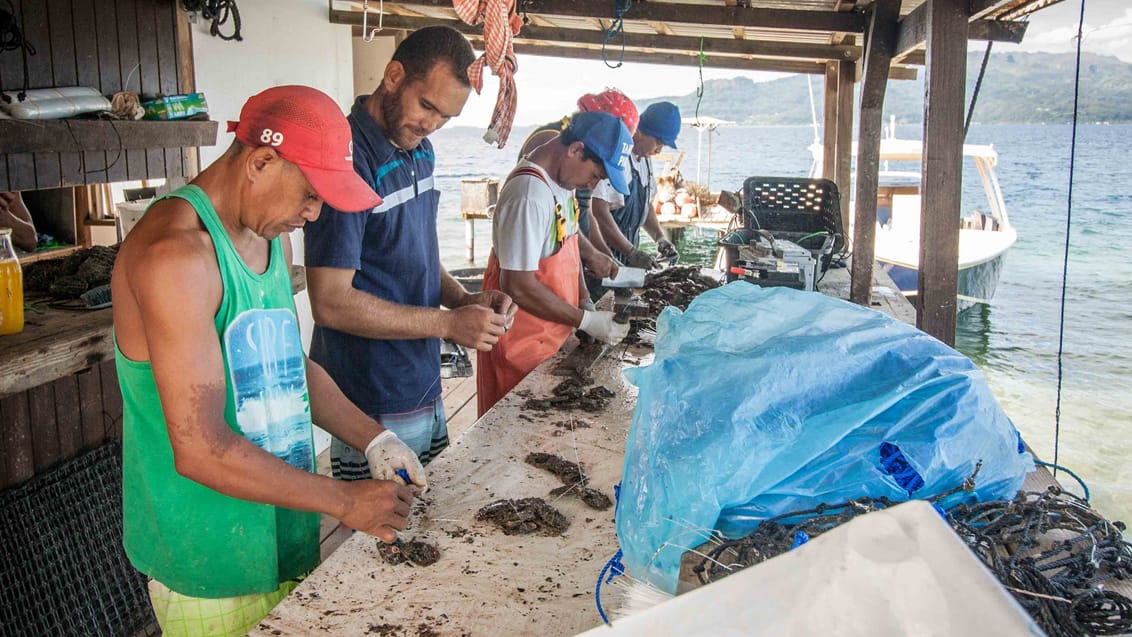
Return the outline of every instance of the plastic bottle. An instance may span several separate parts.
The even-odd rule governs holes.
[[[14,334],[22,331],[24,327],[24,305],[22,271],[17,257],[11,242],[11,228],[0,228],[0,335]]]

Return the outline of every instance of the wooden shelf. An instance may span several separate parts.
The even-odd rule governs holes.
[[[72,310],[49,308],[44,305],[40,312],[25,312],[25,329],[17,334],[0,336],[0,397],[29,389],[88,368],[103,361],[113,359],[113,340],[111,335],[113,316],[110,308],[99,310]],[[305,289],[305,269],[294,264],[291,268],[293,292]]]
[[[142,149],[211,146],[216,144],[218,122],[209,120],[205,121],[95,120],[78,119],[32,120],[0,119],[0,139],[4,140],[4,153],[47,152],[67,152],[130,149]]]
[[[19,263],[23,266],[39,261],[56,258],[64,257],[82,249],[82,246],[76,245],[70,245],[29,253],[25,253],[19,256]]]

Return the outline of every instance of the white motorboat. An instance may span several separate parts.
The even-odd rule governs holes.
[[[921,141],[896,138],[892,133],[894,124],[880,143],[875,259],[907,297],[916,295],[918,286],[921,198],[920,194],[922,147]],[[965,167],[973,165],[979,177],[986,204],[964,212],[960,220],[958,299],[960,310],[978,303],[989,303],[994,294],[1002,268],[1004,254],[1016,242],[1017,234],[1009,219],[995,170],[999,156],[991,145],[964,144],[963,151]],[[820,173],[820,147],[815,152],[815,169]]]

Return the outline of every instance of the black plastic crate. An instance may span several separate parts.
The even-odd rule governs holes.
[[[744,221],[745,228],[768,230],[778,238],[789,240],[808,248],[820,247],[826,235],[814,233],[825,233],[835,237],[832,250],[835,255],[845,248],[845,234],[841,218],[839,191],[835,183],[827,179],[816,179],[755,176],[745,179],[743,187],[743,205],[747,212]]]

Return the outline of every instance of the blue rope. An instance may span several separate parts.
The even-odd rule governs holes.
[[[618,68],[623,66],[626,43],[626,38],[624,30],[623,16],[631,8],[632,0],[614,0],[614,5],[613,7],[615,16],[609,27],[606,31],[602,46],[602,59],[608,68]],[[610,40],[619,35],[621,42],[621,49],[619,58],[616,64],[610,64],[607,58],[606,52],[606,48]]]
[[[1090,491],[1083,479],[1079,477],[1076,473],[1065,467],[1054,463],[1049,463],[1035,459],[1035,465],[1052,468],[1056,471],[1058,470],[1063,471],[1076,480],[1083,490],[1083,498],[1087,503],[1090,499]]]
[[[905,490],[910,496],[916,491],[923,487],[925,483],[921,475],[908,461],[898,446],[888,442],[883,442],[880,448],[880,456],[879,460],[882,471],[893,478],[901,488]]]
[[[618,550],[603,567],[597,579],[595,590],[595,600],[598,612],[603,622],[608,625],[610,622],[603,609],[601,602],[601,588],[603,584],[603,578],[605,584],[610,583],[615,576],[624,574],[625,570],[621,558],[623,555],[622,549]],[[608,571],[609,575],[607,579],[604,578]]]
[[[604,623],[609,624],[610,623],[605,614],[601,602],[601,589],[607,570],[610,576],[603,583],[610,583],[615,576],[624,574],[625,568],[621,560],[623,556],[623,551],[619,548],[612,558],[604,565],[597,579],[595,590],[595,600],[598,612]],[[615,496],[614,509],[614,519],[616,517],[620,502],[621,483],[619,482],[613,486]]]

